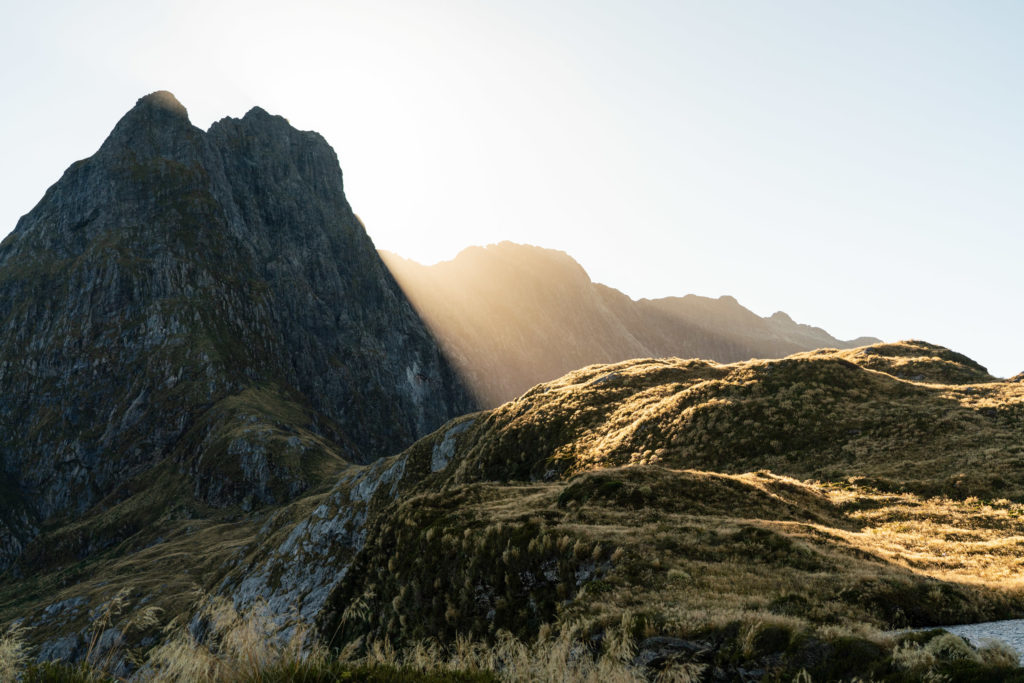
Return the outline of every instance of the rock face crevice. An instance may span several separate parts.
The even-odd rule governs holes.
[[[146,95],[123,117],[95,155],[72,165],[0,247],[0,464],[14,495],[6,498],[0,557],[0,568],[9,564],[40,522],[61,515],[81,515],[122,484],[173,454],[183,460],[200,456],[179,444],[202,414],[255,386],[262,390],[260,420],[281,421],[275,402],[304,412],[302,427],[335,455],[361,463],[394,453],[450,418],[474,408],[469,396],[383,264],[345,197],[337,156],[319,134],[295,130],[284,119],[255,108],[241,119],[223,119],[205,132],[190,123],[185,109],[169,92]],[[208,421],[212,430],[232,423],[219,413]]]

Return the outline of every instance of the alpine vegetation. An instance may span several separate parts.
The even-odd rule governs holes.
[[[633,338],[692,343],[672,331],[705,330],[703,341],[738,358],[639,357],[567,369],[479,411],[480,383],[460,377],[474,332],[434,341],[445,315],[435,312],[429,330],[381,260],[345,197],[336,156],[322,138],[258,109],[199,131],[169,92],[141,98],[93,157],[74,164],[0,246],[0,678],[30,681],[628,681],[1023,680],[1015,651],[999,642],[977,646],[936,627],[1023,615],[1020,548],[1024,537],[1024,375],[1001,381],[960,353],[922,341],[861,343],[799,351],[825,332],[775,318],[751,322],[783,358],[750,360],[738,340],[699,316],[722,308],[696,301],[623,304]],[[506,391],[524,376],[487,362],[494,391]],[[584,301],[619,300],[586,281]]]

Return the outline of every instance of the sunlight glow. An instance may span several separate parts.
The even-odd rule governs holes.
[[[1024,6],[1006,3],[927,2],[659,2],[387,2],[305,0],[294,3],[180,0],[158,4],[105,0],[94,3],[21,4],[7,9],[0,35],[5,103],[0,118],[5,153],[0,182],[0,234],[10,230],[72,161],[92,154],[120,116],[142,95],[162,88],[174,93],[200,128],[256,105],[325,136],[339,154],[349,199],[377,245],[426,264],[450,258],[466,246],[510,240],[568,251],[598,280],[636,297],[731,294],[763,316],[780,309],[842,337],[922,338],[957,349],[1005,377],[1024,369],[1018,349],[1024,323],[1006,313],[1005,301],[1024,297],[1018,261],[1024,245],[1019,216],[1024,215],[1024,130],[1018,124],[1022,101]]]

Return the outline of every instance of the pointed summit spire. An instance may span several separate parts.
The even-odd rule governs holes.
[[[128,148],[141,158],[157,157],[184,158],[194,155],[194,145],[202,136],[202,131],[191,124],[186,108],[169,91],[156,91],[139,99],[134,107],[121,118],[102,147],[107,150]]]
[[[170,91],[160,90],[149,94],[139,99],[136,104],[136,109],[144,107],[162,110],[175,115],[188,119],[188,114],[186,109]]]

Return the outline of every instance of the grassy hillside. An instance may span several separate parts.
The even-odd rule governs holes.
[[[174,522],[178,530],[156,544],[126,543],[76,574],[69,567],[5,588],[7,620],[85,594],[73,613],[85,629],[91,614],[121,586],[133,585],[131,612],[159,602],[162,624],[202,611],[187,592],[198,587],[265,611],[271,621],[264,633],[294,634],[295,622],[315,623],[324,642],[371,660],[382,644],[396,648],[388,666],[424,661],[424,638],[434,665],[493,671],[509,680],[531,680],[508,673],[513,650],[532,663],[564,655],[554,673],[588,653],[615,664],[621,681],[659,673],[682,680],[790,680],[804,670],[814,681],[858,676],[880,680],[921,680],[930,675],[988,675],[1005,680],[1013,657],[999,648],[977,651],[947,634],[887,635],[887,630],[1024,616],[1021,551],[1024,541],[1024,382],[996,380],[960,354],[922,342],[904,342],[731,364],[676,359],[642,360],[580,369],[497,408],[457,419],[390,459],[341,471],[332,489],[316,489],[288,505],[231,518],[233,508],[195,508]],[[470,645],[479,666],[453,656]]]
[[[762,469],[803,479],[843,482],[851,477],[870,478],[876,487],[954,496],[1017,497],[1021,496],[1022,414],[1024,410],[1024,386],[1019,382],[997,382],[967,358],[920,341],[840,351],[827,350],[798,354],[776,361],[757,360],[727,365],[698,360],[635,360],[617,364],[587,367],[534,389],[491,412],[468,433],[456,480],[563,477],[595,468],[644,464],[738,473]]]
[[[749,660],[754,667],[804,667],[811,651],[851,638],[874,644],[876,659],[890,662],[892,646],[878,631],[1024,615],[1019,548],[1024,542],[1024,460],[1024,384],[996,381],[966,357],[917,341],[843,351],[825,350],[782,359],[725,365],[693,360],[640,360],[582,369],[464,423],[449,467],[411,486],[372,527],[366,546],[338,591],[323,630],[341,640],[367,634],[401,643],[431,635],[494,638],[503,629],[527,639],[566,628],[588,643],[628,617],[637,640],[668,636],[704,643],[721,665]],[[405,453],[409,464],[430,459],[451,431],[430,436]]]

